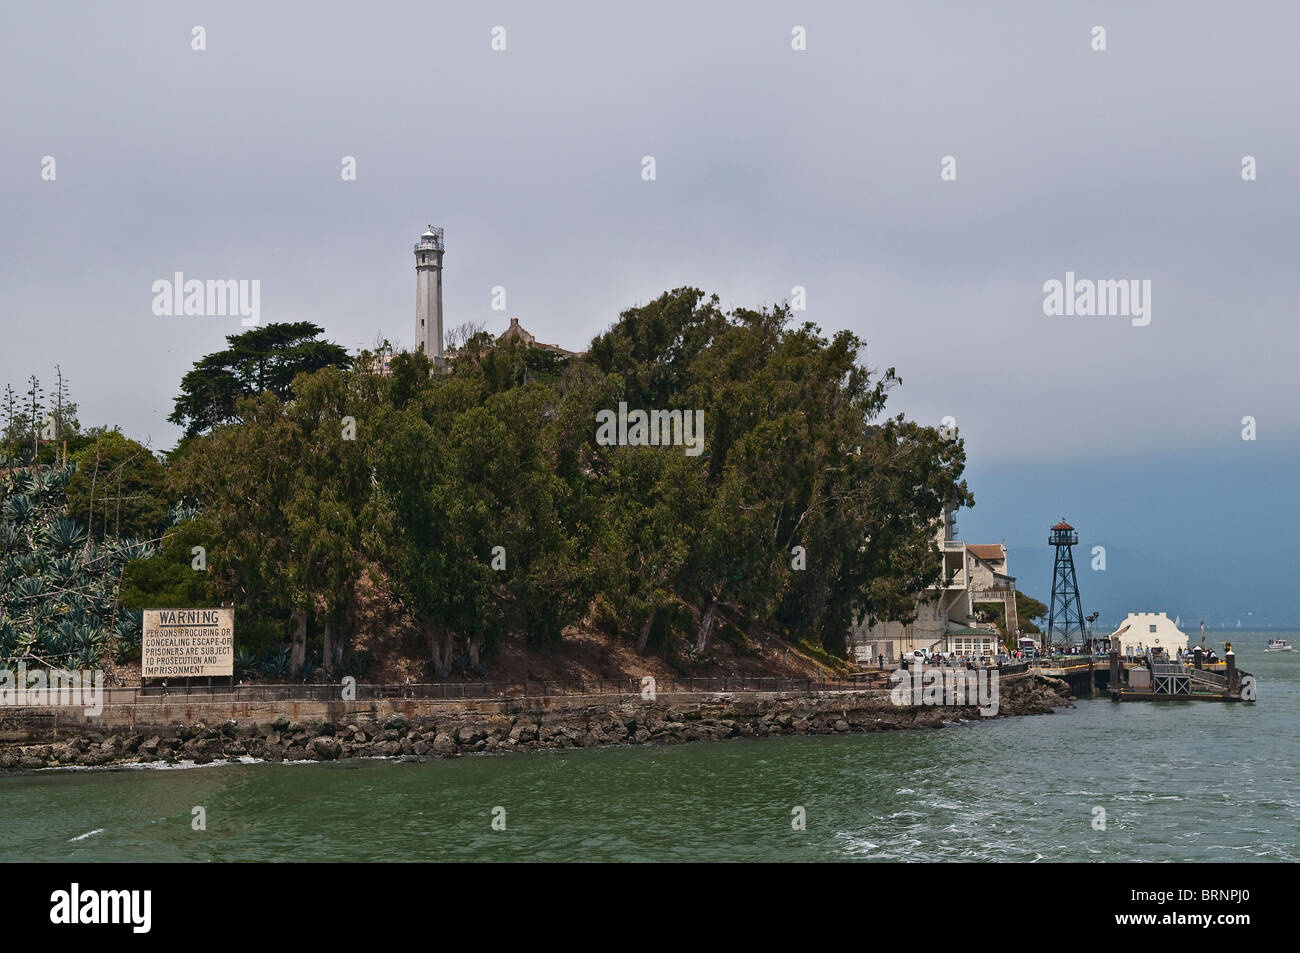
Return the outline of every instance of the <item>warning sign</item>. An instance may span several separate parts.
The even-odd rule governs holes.
[[[216,609],[143,610],[142,678],[165,678],[227,676],[233,675],[233,608]]]

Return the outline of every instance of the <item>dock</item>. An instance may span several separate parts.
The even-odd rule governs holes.
[[[1219,662],[1195,664],[1142,657],[1126,657],[1113,653],[1108,657],[1071,656],[1055,659],[1036,660],[1030,664],[1034,671],[1065,681],[1078,697],[1097,697],[1103,690],[1115,701],[1254,701],[1254,678],[1250,673],[1235,669],[1235,655],[1229,650],[1227,658]]]

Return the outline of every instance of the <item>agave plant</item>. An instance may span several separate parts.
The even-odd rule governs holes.
[[[42,542],[56,553],[63,555],[83,544],[86,539],[86,531],[76,520],[66,517],[56,517],[47,523],[42,532]]]
[[[233,670],[236,677],[241,678],[251,678],[258,674],[259,666],[255,654],[246,649],[241,649],[233,658]]]
[[[277,651],[268,656],[262,665],[262,671],[268,678],[284,678],[288,676],[291,669],[291,659],[289,649],[282,645]]]
[[[6,555],[20,553],[28,547],[26,537],[17,524],[6,521],[0,524],[0,554]]]
[[[128,655],[139,642],[139,622],[130,613],[116,608],[122,570],[129,561],[154,555],[156,549],[152,544],[136,540],[111,538],[88,544],[86,529],[66,514],[66,491],[76,467],[25,468],[0,477],[0,616],[10,627],[0,639],[0,653],[10,653],[10,657],[33,655],[55,664],[98,665],[111,633],[115,633]]]
[[[176,504],[169,509],[168,516],[168,526],[175,526],[187,520],[192,519],[197,515],[198,507],[182,502]]]
[[[24,494],[11,496],[5,503],[1,511],[5,520],[20,527],[34,520],[37,512],[35,505],[29,496]]]
[[[0,619],[0,663],[8,661],[16,656],[20,638],[20,634],[17,628],[7,619]]]

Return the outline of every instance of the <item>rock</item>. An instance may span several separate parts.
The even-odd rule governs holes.
[[[436,755],[444,757],[448,757],[457,753],[457,746],[455,740],[451,735],[444,732],[436,735],[433,745],[433,750]]]
[[[486,740],[487,736],[487,732],[480,726],[476,725],[468,725],[460,728],[456,731],[455,737],[458,743],[462,745],[467,746]]]
[[[77,760],[79,753],[74,747],[69,744],[56,744],[52,746],[51,753],[52,757],[58,762],[62,764],[72,764]]]
[[[526,722],[518,722],[511,730],[509,734],[509,739],[517,743],[537,740],[539,736],[538,725]]]
[[[338,740],[330,735],[320,735],[311,742],[311,747],[322,760],[335,760],[341,755],[341,746]]]
[[[106,764],[112,760],[112,755],[101,748],[97,747],[92,747],[82,754],[80,759],[82,764],[92,766],[97,766]],[[41,759],[42,766],[45,759]]]

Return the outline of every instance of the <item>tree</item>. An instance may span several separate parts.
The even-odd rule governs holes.
[[[166,525],[169,506],[163,466],[147,447],[126,437],[116,429],[97,433],[90,444],[73,455],[78,468],[68,487],[68,513],[89,528],[92,538],[101,539],[111,536],[126,536],[150,539],[157,537]]]
[[[294,380],[295,400],[284,404],[270,390],[239,400],[236,409],[240,423],[220,426],[194,442],[174,467],[172,481],[177,493],[194,502],[214,534],[206,552],[214,590],[235,601],[237,608],[253,615],[287,613],[292,622],[292,670],[295,675],[305,662],[310,628],[321,631],[324,669],[331,672],[341,659],[345,645],[335,635],[360,571],[361,534],[372,480],[366,449],[375,416],[366,410],[381,379],[365,374],[347,374],[333,367]]]
[[[1035,634],[1042,632],[1035,620],[1045,620],[1049,606],[1017,590],[1015,595],[1017,620],[1022,633]],[[1016,633],[1006,632],[1005,607],[1001,604],[991,604],[981,608],[997,626],[1009,643]]]
[[[282,401],[292,397],[292,384],[295,376],[329,367],[346,368],[352,363],[345,350],[337,344],[316,340],[324,331],[312,322],[272,323],[227,337],[228,349],[201,358],[184,377],[169,421],[186,428],[186,437],[192,437],[210,430],[217,425],[238,419],[238,405],[241,398],[269,391]]]
[[[486,325],[483,321],[467,321],[446,330],[444,335],[445,349],[450,351],[459,349],[485,331]]]
[[[447,373],[434,373],[425,354],[394,354],[385,375],[330,366],[283,381],[278,366],[255,356],[288,340],[284,335],[246,339],[187,376],[191,398],[206,381],[231,408],[209,414],[208,432],[190,435],[170,466],[173,493],[197,504],[214,537],[208,549],[212,592],[254,619],[292,620],[294,670],[303,662],[311,633],[320,633],[325,667],[336,667],[354,634],[352,601],[364,576],[377,577],[428,639],[433,670],[445,677],[462,661],[477,667],[509,635],[547,646],[589,612],[644,653],[659,632],[666,651],[685,639],[696,653],[707,654],[720,622],[755,635],[772,633],[840,655],[854,618],[910,620],[918,597],[942,572],[932,528],[944,509],[973,502],[963,480],[964,444],[884,409],[897,374],[866,367],[860,338],[793,322],[788,307],[722,312],[717,297],[684,287],[629,310],[578,358],[473,335]],[[700,446],[662,446],[597,444],[595,415],[622,402],[635,409],[676,410],[679,422],[704,420]],[[344,417],[355,417],[355,440],[339,437]]]

